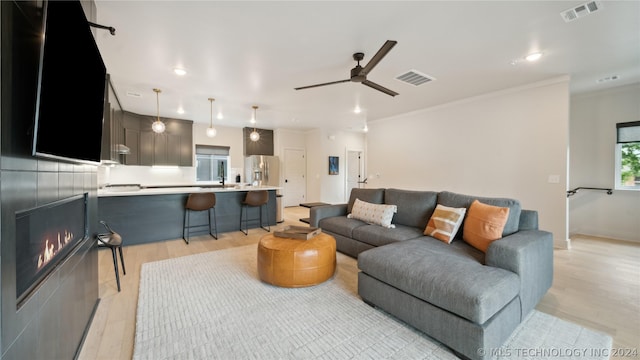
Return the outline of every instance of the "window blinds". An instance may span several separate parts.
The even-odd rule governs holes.
[[[229,146],[220,146],[204,145],[200,145],[196,144],[196,155],[216,155],[229,156],[229,152],[230,148]]]
[[[619,123],[616,124],[617,132],[617,143],[625,143],[640,142],[640,121],[631,122]]]

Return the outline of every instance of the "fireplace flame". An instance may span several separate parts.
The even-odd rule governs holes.
[[[61,233],[57,233],[57,247],[52,243],[50,243],[49,238],[45,239],[45,248],[42,254],[38,258],[38,263],[37,268],[40,269],[50,261],[55,255],[61,251],[63,247],[69,243],[73,238],[73,234],[65,229],[64,234],[61,239]]]

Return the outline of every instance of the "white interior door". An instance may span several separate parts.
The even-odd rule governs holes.
[[[347,174],[346,178],[346,182],[345,201],[348,201],[351,191],[351,189],[359,187],[362,179],[362,151],[356,150],[347,150],[347,159],[346,170]]]
[[[297,206],[301,203],[304,203],[306,199],[306,161],[305,150],[301,149],[284,149],[284,165],[285,169],[284,174],[284,181],[283,204],[285,207],[292,206]]]

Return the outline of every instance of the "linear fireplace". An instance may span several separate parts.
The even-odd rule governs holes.
[[[16,292],[18,308],[38,286],[75,247],[88,237],[88,216],[87,207],[88,193],[71,197],[31,209],[16,212]]]

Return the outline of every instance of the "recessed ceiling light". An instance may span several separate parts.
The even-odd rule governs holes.
[[[220,120],[224,119],[224,117],[222,113],[223,112],[219,112],[217,115],[217,119]]]
[[[360,107],[356,105],[356,107],[354,109],[354,113],[357,114],[361,113],[361,109]]]
[[[187,73],[185,69],[178,68],[174,68],[174,72],[176,75],[183,76],[187,74],[185,73]]]
[[[525,59],[526,60],[530,62],[533,62],[539,60],[542,56],[543,54],[540,52],[534,52],[536,53],[532,53],[526,56]]]
[[[185,110],[181,107],[177,109],[177,113],[180,114],[184,114],[185,112]]]

